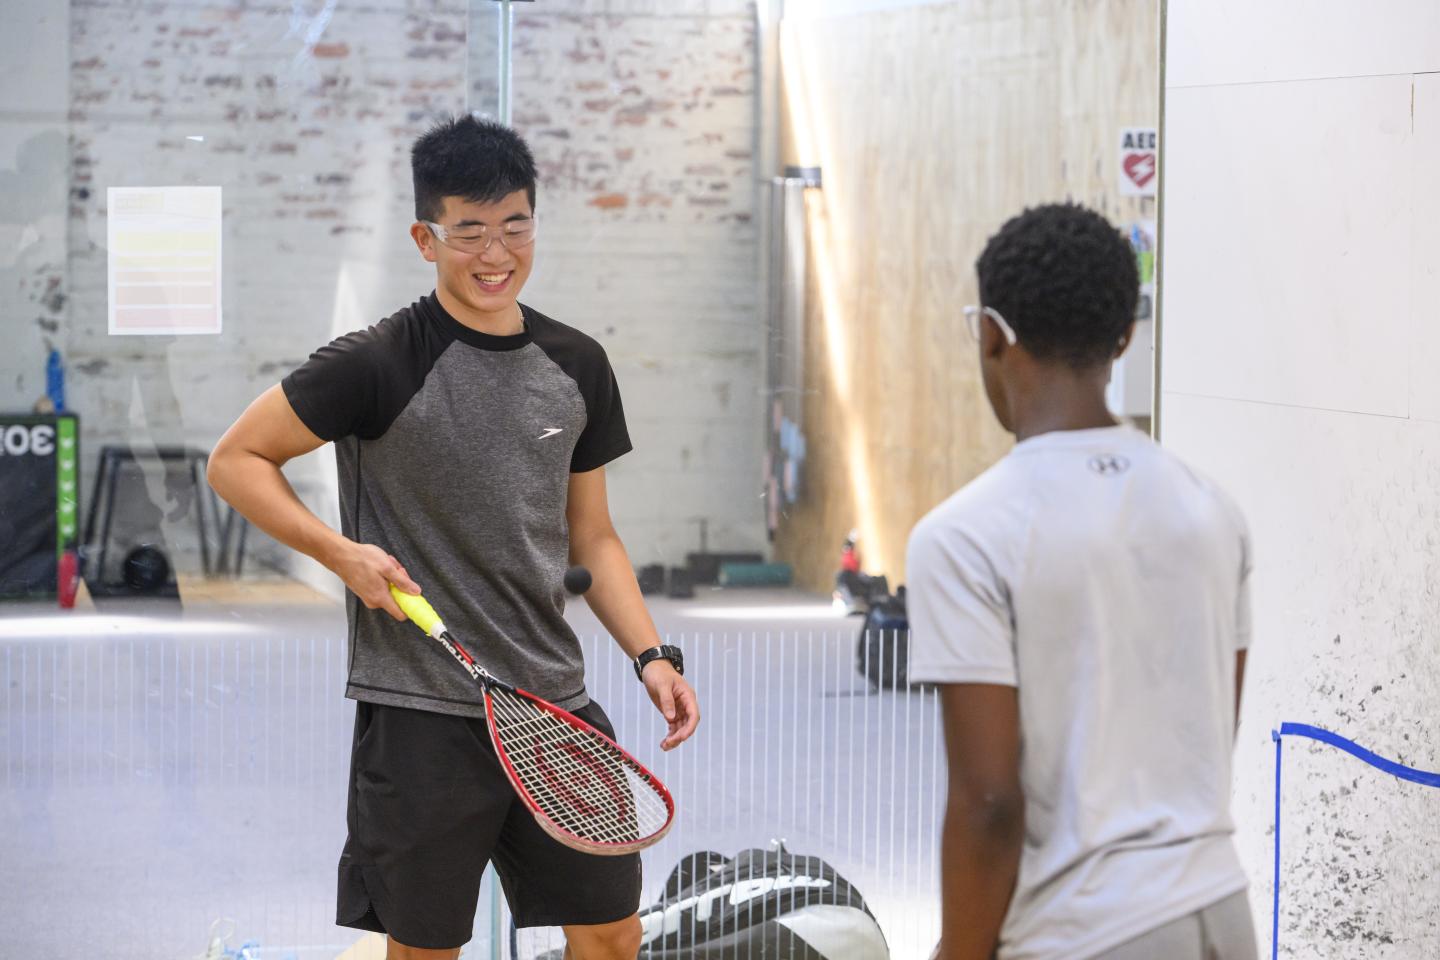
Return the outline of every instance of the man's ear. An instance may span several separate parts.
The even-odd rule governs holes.
[[[1117,359],[1124,354],[1133,340],[1135,325],[1133,320],[1118,342],[1114,354],[1114,358]]]
[[[417,221],[410,227],[410,233],[424,259],[428,262],[437,262],[437,252],[435,248],[436,241],[434,235],[426,225]]]
[[[985,318],[987,322],[983,322],[981,333],[981,352],[983,357],[997,361],[1010,345],[997,325]]]

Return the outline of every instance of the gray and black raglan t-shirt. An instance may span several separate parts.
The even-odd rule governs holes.
[[[597,469],[631,449],[617,385],[603,348],[591,338],[522,305],[525,329],[514,336],[491,336],[472,330],[449,316],[433,293],[367,330],[348,334],[321,348],[282,382],[284,392],[297,415],[317,437],[335,442],[343,533],[353,540],[378,546],[398,558],[457,638],[494,674],[570,710],[586,704],[580,643],[563,618],[568,548],[566,512],[569,474]],[[347,696],[358,700],[467,716],[483,716],[481,691],[441,645],[346,594],[350,639]]]

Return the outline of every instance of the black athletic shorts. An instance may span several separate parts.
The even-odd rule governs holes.
[[[452,949],[470,941],[483,869],[493,859],[517,927],[610,923],[637,913],[641,884],[640,855],[600,856],[569,849],[544,833],[515,794],[496,758],[485,721],[358,701],[352,756],[347,819],[349,834],[339,865],[337,924],[385,933],[408,947]],[[613,737],[613,728],[598,703],[571,712]]]

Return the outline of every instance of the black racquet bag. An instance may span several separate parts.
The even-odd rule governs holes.
[[[791,855],[781,847],[776,850],[747,849],[732,859],[710,850],[685,855],[670,873],[658,903],[639,911],[643,932],[639,960],[888,960],[889,951],[881,929],[858,891],[821,858]],[[539,960],[559,960],[562,950],[545,955]]]
[[[904,689],[908,684],[908,663],[909,625],[904,585],[895,594],[878,597],[871,602],[857,639],[856,664],[858,672],[867,679],[873,689]]]
[[[782,847],[776,850],[747,849],[732,859],[708,850],[687,855],[673,869],[658,903],[639,912],[644,932],[638,960],[744,960],[763,957],[767,960],[887,960],[889,953],[883,934],[860,893],[821,858],[792,855]]]

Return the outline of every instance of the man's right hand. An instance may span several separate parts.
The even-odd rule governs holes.
[[[210,455],[207,476],[212,488],[252,523],[280,542],[319,561],[342,579],[348,588],[370,609],[382,609],[399,622],[407,619],[389,593],[390,584],[415,595],[422,591],[394,557],[375,546],[353,542],[324,523],[300,500],[280,469],[290,460],[319,448],[325,442],[300,420],[279,384],[266,390],[223,435]]]
[[[408,619],[391,596],[389,588],[392,583],[404,592],[417,595],[421,593],[421,587],[413,581],[397,559],[374,545],[358,543],[345,539],[329,566],[368,609],[382,609],[399,622]]]

